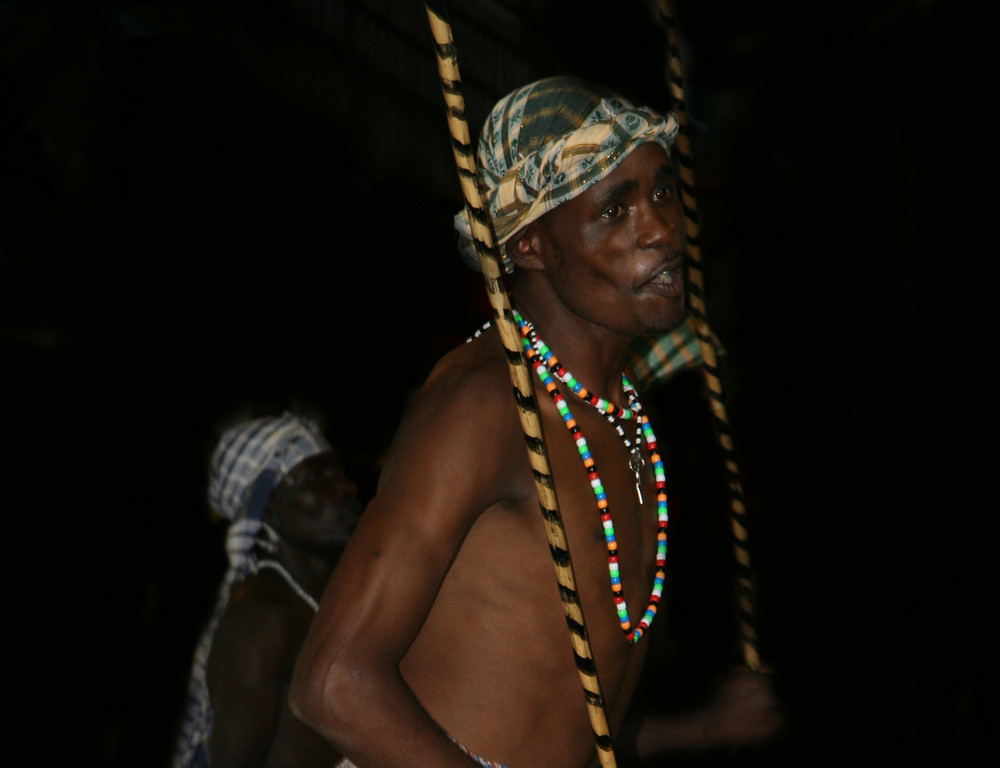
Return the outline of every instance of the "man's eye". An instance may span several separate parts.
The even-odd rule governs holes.
[[[672,192],[671,186],[664,186],[666,187],[661,187],[655,190],[654,195],[654,199],[661,201],[664,201],[670,199]]]
[[[621,215],[624,207],[619,204],[615,204],[604,209],[601,214],[602,218],[611,219],[615,218]]]

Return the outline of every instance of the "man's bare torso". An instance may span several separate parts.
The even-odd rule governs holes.
[[[517,768],[585,768],[595,759],[594,739],[565,621],[552,560],[513,398],[508,394],[509,408],[484,412],[499,414],[487,423],[470,424],[470,429],[483,430],[482,448],[508,464],[505,483],[494,502],[475,519],[444,579],[429,615],[401,664],[402,674],[428,712],[451,736],[481,756]],[[646,640],[630,646],[619,626],[610,589],[607,549],[594,495],[576,448],[550,398],[536,386],[546,445],[590,640],[612,725],[621,721],[645,655]],[[647,607],[652,580],[656,529],[655,499],[648,459],[643,478],[643,503],[640,507],[626,450],[614,428],[588,405],[572,398],[567,401],[588,442],[609,499],[619,551],[625,598],[634,625]],[[430,377],[429,388],[450,386],[457,380],[451,367],[477,366],[504,378],[495,388],[511,392],[497,338],[487,337],[454,353],[441,366],[446,375]],[[452,397],[489,396],[459,384]]]

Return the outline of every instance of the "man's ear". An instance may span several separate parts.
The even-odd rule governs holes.
[[[516,268],[524,270],[537,270],[544,269],[545,262],[542,257],[545,246],[540,228],[536,223],[532,222],[519,230],[508,240],[505,246],[508,257]]]

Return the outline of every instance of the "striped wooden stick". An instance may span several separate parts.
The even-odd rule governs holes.
[[[573,568],[555,493],[528,366],[523,354],[519,336],[502,278],[500,254],[492,230],[492,223],[483,203],[467,121],[454,40],[443,0],[428,0],[425,4],[431,29],[436,45],[436,54],[455,160],[488,297],[505,351],[516,404],[525,438],[560,594],[601,766],[608,768],[616,766],[613,744],[595,663],[592,656],[585,622],[578,596]]]
[[[723,389],[711,332],[707,321],[698,220],[690,139],[685,100],[683,70],[674,17],[668,0],[657,0],[667,39],[671,94],[674,100],[673,110],[678,120],[679,128],[675,146],[680,165],[681,193],[686,225],[687,272],[686,276],[688,303],[704,363],[702,367],[717,435],[722,451],[729,492],[730,516],[736,565],[737,596],[740,612],[742,644],[744,662],[749,669],[758,670],[760,664],[757,638],[746,521],[746,507],[727,414],[723,400]]]

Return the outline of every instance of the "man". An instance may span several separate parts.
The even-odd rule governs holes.
[[[317,606],[316,601],[361,512],[355,484],[345,475],[342,460],[311,420],[287,414],[282,417],[251,419],[225,431],[211,458],[209,501],[215,511],[230,522],[226,540],[229,568],[219,590],[216,609],[196,651],[189,688],[189,701],[174,762],[175,768],[241,766],[332,766],[341,757],[333,747],[291,714],[287,702],[287,689],[294,661]]]
[[[293,710],[362,768],[505,766],[512,768],[583,768],[597,764],[594,741],[562,608],[501,341],[493,328],[443,357],[415,397],[397,433],[377,491],[329,584],[297,664],[290,695]],[[643,640],[659,597],[666,509],[657,487],[665,482],[636,395],[623,375],[628,346],[639,335],[669,332],[684,320],[682,214],[668,152],[677,128],[674,120],[634,106],[604,88],[555,77],[520,88],[496,105],[481,135],[479,160],[496,237],[509,261],[511,298],[522,324],[527,353],[540,362],[553,353],[568,372],[538,366],[560,401],[539,384],[535,392],[584,614],[612,728],[620,727],[643,665],[648,641]]]

